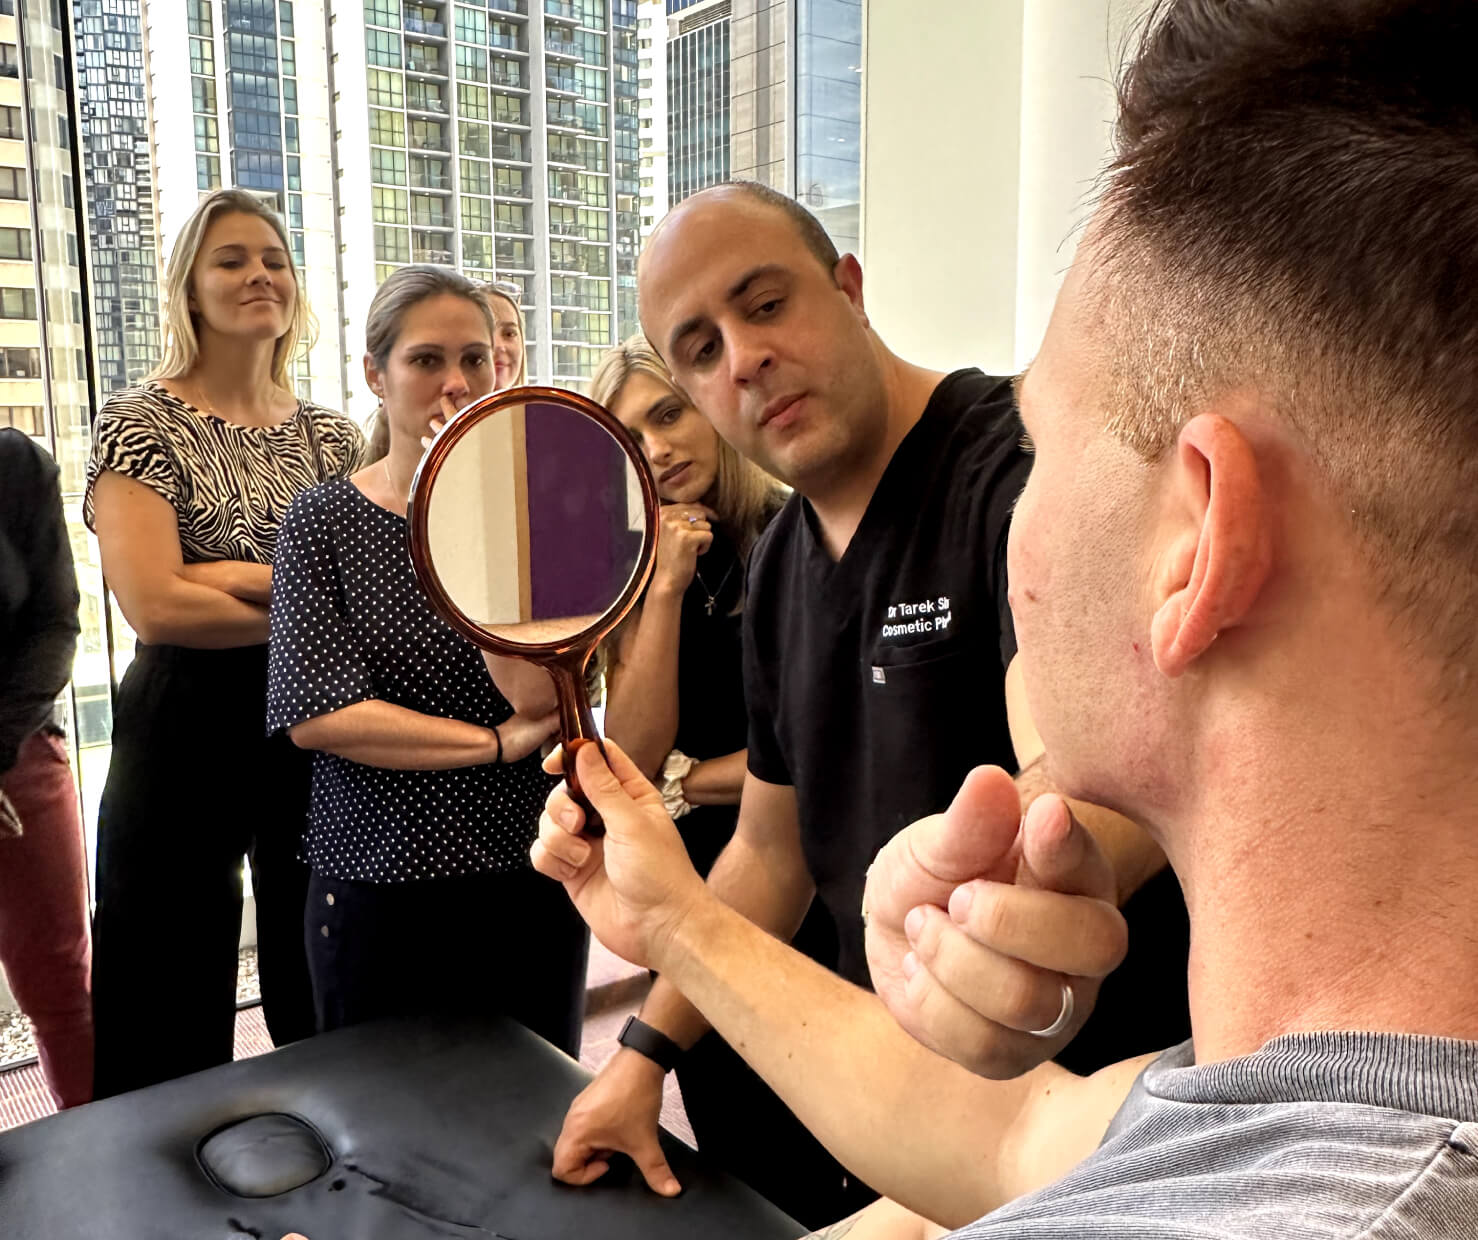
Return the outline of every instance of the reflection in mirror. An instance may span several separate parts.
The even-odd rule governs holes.
[[[532,402],[502,409],[476,424],[446,457],[431,494],[427,514],[428,548],[444,590],[462,613],[495,638],[524,644],[564,642],[591,627],[620,597],[640,563],[645,519],[640,483],[631,459],[611,433],[581,412],[552,403]]]

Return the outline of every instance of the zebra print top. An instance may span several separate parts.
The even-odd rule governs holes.
[[[279,526],[293,498],[312,485],[348,476],[358,468],[366,447],[361,432],[349,417],[303,401],[285,422],[267,427],[242,426],[200,411],[151,380],[111,395],[97,418],[87,472],[83,516],[89,528],[95,529],[93,491],[97,476],[108,469],[145,484],[165,498],[177,511],[181,550],[185,563],[234,560],[272,564]]]

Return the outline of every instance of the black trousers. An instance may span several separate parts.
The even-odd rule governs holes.
[[[106,1097],[227,1062],[233,1054],[243,857],[252,865],[263,1010],[269,1032],[278,1046],[313,1033],[312,1000],[301,930],[309,871],[298,857],[310,790],[310,758],[284,737],[265,738],[266,646],[216,651],[141,645],[119,688],[110,770],[100,805],[92,984],[95,1027],[95,1097]]]
[[[589,934],[560,884],[527,870],[389,883],[338,880],[313,871],[304,925],[318,1026],[324,1032],[375,1018],[401,1016],[501,1014],[512,1017],[570,1055],[578,1057],[583,1018]]]

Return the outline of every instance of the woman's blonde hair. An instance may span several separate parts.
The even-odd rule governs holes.
[[[484,282],[479,285],[480,290],[485,298],[490,299],[495,297],[506,303],[512,310],[518,325],[520,338],[520,355],[518,372],[512,386],[524,386],[527,382],[527,350],[525,322],[521,307],[512,291],[515,286],[501,282]],[[494,331],[494,345],[496,346],[496,325]]]
[[[737,451],[718,435],[717,474],[712,505],[720,524],[738,549],[741,559],[746,559],[756,539],[787,497],[787,487]],[[598,403],[609,407],[633,375],[644,374],[662,383],[687,405],[694,405],[644,335],[637,333],[605,353],[591,381],[590,396]]]
[[[412,265],[399,268],[390,274],[378,288],[370,304],[366,322],[366,350],[378,370],[384,370],[401,331],[404,317],[411,308],[430,297],[447,294],[464,298],[477,306],[488,328],[490,343],[495,332],[494,318],[479,285],[450,268],[430,265]],[[372,416],[368,432],[368,449],[364,464],[372,464],[386,456],[389,450],[389,420],[381,404]]]
[[[271,375],[274,384],[291,393],[294,389],[291,371],[300,343],[307,339],[310,346],[316,333],[316,326],[281,218],[267,204],[249,192],[237,188],[216,189],[202,201],[186,223],[171,252],[165,274],[165,341],[162,359],[146,377],[153,380],[181,378],[189,373],[199,361],[200,351],[195,314],[190,307],[192,270],[209,226],[218,216],[241,213],[265,220],[280,239],[295,286],[295,295],[287,330],[277,339],[273,353]]]

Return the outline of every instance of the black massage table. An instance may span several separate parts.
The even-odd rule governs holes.
[[[741,1183],[706,1168],[689,1148],[664,1135],[666,1153],[686,1192],[677,1200],[660,1200],[633,1170],[618,1182],[575,1190],[550,1179],[551,1151],[568,1103],[589,1078],[577,1064],[510,1021],[449,1024],[384,1022],[347,1029],[0,1133],[0,1237],[9,1240],[273,1240],[295,1230],[314,1240],[422,1240],[428,1238],[646,1240],[662,1238],[792,1240],[805,1230]]]

